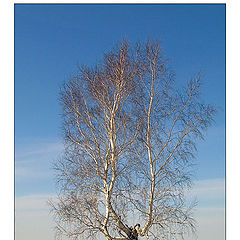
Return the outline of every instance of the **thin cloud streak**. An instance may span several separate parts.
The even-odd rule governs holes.
[[[60,154],[63,149],[63,145],[57,142],[47,143],[41,143],[41,142],[38,144],[34,144],[28,143],[30,144],[25,144],[19,149],[21,150],[16,150],[15,160],[18,162],[28,162],[32,160],[40,157],[44,157],[44,156]]]
[[[192,189],[186,193],[187,198],[196,197],[199,202],[201,203],[201,201],[207,201],[212,200],[212,201],[217,199],[222,200],[224,201],[225,193],[225,179],[223,178],[219,178],[215,179],[207,179],[195,181]]]
[[[53,176],[53,172],[52,167],[54,160],[58,158],[63,149],[63,145],[58,142],[50,141],[46,139],[45,140],[41,139],[39,143],[36,143],[36,140],[31,143],[25,143],[16,151],[15,160],[15,175],[17,182],[23,180],[27,180],[31,181],[31,179],[37,179],[50,178]]]
[[[50,194],[40,194],[36,195],[30,195],[17,197],[15,203],[16,203],[15,205],[16,211],[20,211],[37,210],[35,211],[42,210],[49,210],[49,207],[47,203],[48,200],[56,198],[56,195]]]

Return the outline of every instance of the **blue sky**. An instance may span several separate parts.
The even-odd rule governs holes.
[[[198,196],[200,187],[204,193],[200,198],[198,213],[203,218],[208,216],[200,209],[221,209],[219,213],[223,217],[220,224],[216,219],[216,230],[223,222],[224,185],[225,159],[225,5],[166,5],[44,5],[39,5],[15,5],[15,175],[15,188],[16,204],[23,202],[34,202],[37,212],[39,200],[55,194],[54,176],[51,167],[53,160],[58,157],[62,149],[60,107],[57,100],[60,84],[77,70],[77,64],[83,64],[92,65],[102,58],[102,54],[112,48],[115,43],[125,38],[133,43],[150,39],[157,39],[161,40],[164,53],[170,60],[170,67],[175,71],[178,84],[183,84],[199,71],[203,74],[202,100],[216,106],[218,110],[214,125],[208,131],[204,142],[200,142],[196,161],[195,176],[196,186],[194,191]],[[17,240],[27,240],[31,237],[17,231]],[[218,192],[210,199],[206,198],[213,188]],[[17,223],[28,215],[18,213]],[[221,236],[212,236],[211,240],[224,239],[222,233]],[[26,219],[21,224],[31,221]],[[21,207],[15,209],[20,211]]]

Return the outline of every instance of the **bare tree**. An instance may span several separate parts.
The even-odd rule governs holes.
[[[184,195],[185,189],[191,187],[191,166],[194,155],[196,139],[203,138],[203,134],[212,121],[215,111],[213,107],[199,102],[200,75],[195,77],[189,81],[187,87],[178,91],[174,81],[174,75],[168,70],[158,42],[147,42],[143,47],[138,44],[133,50],[127,42],[122,42],[119,47],[106,54],[103,63],[94,68],[82,67],[77,76],[71,78],[61,89],[61,102],[63,109],[63,128],[65,143],[65,151],[61,159],[56,163],[56,168],[61,191],[56,202],[51,203],[56,220],[58,233],[65,235],[73,239],[101,239],[101,234],[106,240],[119,239],[163,239],[183,237],[186,232],[194,229],[194,220],[192,216],[191,206],[187,206]]]

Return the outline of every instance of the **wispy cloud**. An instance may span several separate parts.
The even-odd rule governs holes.
[[[40,194],[36,195],[30,195],[17,197],[15,201],[15,208],[17,212],[22,211],[30,211],[35,210],[33,211],[45,210],[49,211],[49,205],[48,207],[47,201],[56,197],[56,195],[50,194]]]
[[[47,156],[51,156],[51,155],[55,156],[56,154],[60,154],[63,149],[63,145],[61,143],[57,142],[53,142],[43,141],[44,142],[32,143],[26,143],[19,146],[17,144],[16,149],[15,159],[17,162],[22,161],[20,162],[34,161],[34,159],[38,159],[42,157],[44,158]]]
[[[52,165],[55,159],[59,157],[63,149],[62,144],[56,141],[50,141],[47,139],[42,139],[38,141],[36,140],[29,142],[24,142],[16,146],[15,163],[15,175],[17,183],[22,180],[31,179],[39,179],[48,178],[53,176]]]
[[[16,167],[15,170],[15,177],[18,179],[20,177],[28,176],[31,172],[31,170],[29,168],[25,167],[24,167],[18,166],[20,167]]]
[[[198,197],[205,198],[205,197],[209,198],[213,197],[214,198],[219,197],[219,195],[223,196],[225,189],[225,179],[221,178],[217,178],[219,179],[207,179],[195,181],[194,184],[193,189],[189,192],[193,195],[197,195]]]
[[[39,179],[39,180],[48,178],[52,178],[54,173],[53,174],[53,170],[51,168],[51,163],[48,164],[43,166],[34,166],[34,164],[29,164],[29,166],[23,165],[25,166],[18,166],[18,164],[16,164],[15,171],[16,182],[19,183],[19,181],[24,180],[26,181],[27,180],[31,181],[31,179],[35,179],[35,180]]]
[[[225,197],[225,179],[221,178],[217,178],[219,179],[208,179],[195,181],[194,184],[193,188],[187,194],[188,198],[196,198],[198,202],[198,207],[200,208],[204,208],[207,206],[210,208],[214,206],[215,206],[223,208],[224,207]]]
[[[197,197],[198,204],[195,209],[194,216],[197,222],[197,232],[198,240],[224,240],[224,236],[225,228],[224,224],[225,222],[225,179],[217,178],[219,179],[207,179],[196,181],[194,182],[194,186],[192,190],[188,193],[188,197]],[[194,240],[190,236],[187,240]]]

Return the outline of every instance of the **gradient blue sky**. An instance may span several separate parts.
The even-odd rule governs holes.
[[[177,80],[179,85],[183,84],[199,71],[203,74],[202,100],[216,106],[218,110],[214,125],[209,129],[204,142],[200,142],[196,159],[195,177],[196,185],[194,192],[198,195],[199,191],[195,190],[201,188],[199,209],[221,209],[222,223],[216,223],[216,230],[223,222],[225,159],[225,5],[185,5],[93,5],[19,5],[15,6],[15,177],[15,189],[16,203],[28,206],[28,201],[38,203],[39,199],[43,199],[56,193],[53,172],[51,168],[52,161],[60,155],[62,148],[60,126],[61,128],[60,107],[57,100],[60,84],[77,70],[77,64],[93,65],[118,41],[126,38],[133,43],[150,39],[160,39],[166,57],[170,59],[170,67],[175,70]],[[17,231],[17,240],[28,240],[31,236],[26,237],[22,225],[15,224],[22,230]],[[26,218],[26,214],[18,214],[15,221],[23,223],[21,219]],[[224,239],[221,231],[219,236],[212,235],[211,240]],[[212,195],[216,189],[217,193],[210,199],[204,197]],[[202,219],[207,218],[206,214],[201,213]],[[202,239],[207,239],[201,231]],[[16,211],[22,207],[17,207]]]

